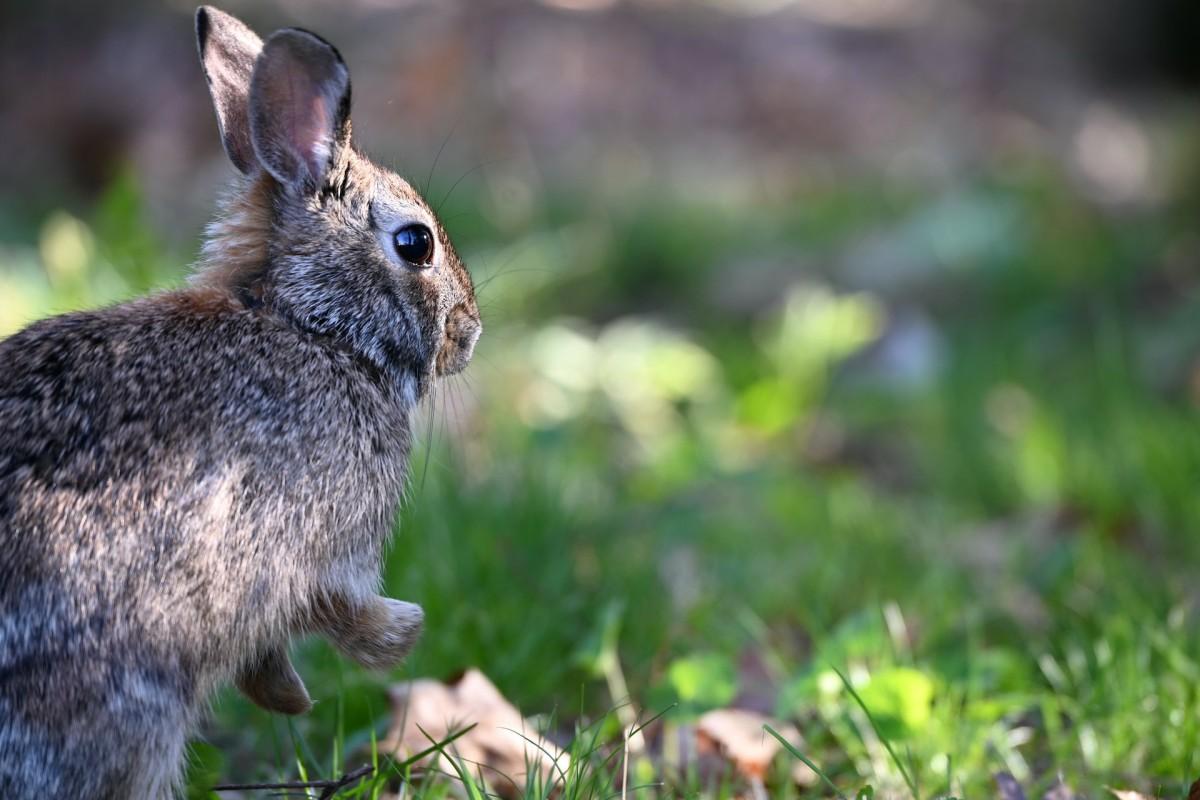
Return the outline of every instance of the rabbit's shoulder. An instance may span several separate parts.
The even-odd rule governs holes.
[[[372,372],[349,353],[241,306],[232,298],[213,293],[185,291],[157,295],[110,308],[70,314],[38,322],[0,344],[0,435],[0,478],[17,467],[35,465],[63,471],[82,464],[98,476],[145,470],[147,452],[200,451],[215,454],[234,448],[267,461],[292,459],[298,450],[323,458],[354,459],[357,445],[369,450],[403,450],[407,445],[406,407]]]

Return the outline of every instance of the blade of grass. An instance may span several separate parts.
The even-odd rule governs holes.
[[[444,748],[444,744],[438,742],[419,726],[417,726],[419,731],[430,741],[433,748],[440,755],[444,756],[460,779],[467,793],[468,800],[486,800],[487,794],[479,789],[459,759],[447,754]]]
[[[346,733],[345,728],[345,688],[343,671],[339,662],[336,674],[337,692],[336,699],[334,736],[332,752],[332,762],[330,766],[330,775],[337,775],[343,769],[344,747]]]
[[[655,714],[644,722],[639,725],[630,732],[630,735],[635,735],[642,732],[647,727],[651,724],[664,716],[670,711],[678,706],[678,702],[672,703],[659,712]]]
[[[448,735],[445,739],[435,742],[423,729],[417,728],[434,744],[403,761],[391,759],[395,768],[404,769],[413,765],[418,761],[435,752],[442,752],[447,745],[462,737],[476,727],[478,723],[474,723]]]
[[[500,730],[508,730],[509,733],[514,733],[522,738],[538,749],[542,755],[549,759],[555,770],[558,771],[559,780],[563,780],[563,787],[566,788],[566,773],[558,763],[562,756],[555,756],[543,746],[514,728],[500,728]]]
[[[847,800],[824,771],[816,764],[803,754],[767,723],[763,725],[765,731],[775,738],[790,754],[804,763],[827,785],[839,800]]]
[[[299,778],[303,783],[310,780],[305,764],[306,758],[310,763],[318,764],[307,744],[297,730],[293,720],[288,717],[287,725],[293,748],[295,761]],[[311,792],[305,790],[305,797],[312,797]]]
[[[373,773],[377,778],[372,788],[371,800],[379,800],[379,796],[382,790],[383,782],[377,779],[380,775],[379,764],[379,757],[377,735],[373,725],[370,730],[371,764],[373,769]]]
[[[895,764],[911,793],[913,800],[920,800],[920,794],[914,778],[896,752],[891,743],[883,734],[878,723],[860,696],[843,673],[835,667],[831,668],[837,675],[848,692],[865,714],[872,728],[884,746],[890,757]]]

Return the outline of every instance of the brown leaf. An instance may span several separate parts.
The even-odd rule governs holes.
[[[559,770],[567,770],[569,756],[541,735],[479,670],[471,669],[450,685],[426,678],[394,686],[390,691],[394,721],[380,749],[402,760],[429,748],[435,742],[439,742],[470,725],[476,726],[446,746],[448,754],[462,761],[471,773],[482,776],[492,791],[504,797],[518,797],[523,795],[529,764],[537,768],[544,786],[552,783]],[[454,770],[440,754],[434,754],[419,761],[421,766],[454,774]]]
[[[1112,787],[1104,787],[1119,800],[1159,800],[1155,796],[1142,793],[1135,790],[1121,789],[1116,789]]]
[[[773,759],[781,749],[779,742],[764,729],[764,725],[769,724],[793,745],[799,747],[801,740],[798,730],[792,725],[776,721],[757,712],[740,709],[722,709],[706,712],[696,723],[697,746],[700,751],[715,752],[734,764],[739,773],[749,778],[763,780]]]
[[[1187,797],[1187,800],[1200,800],[1200,779],[1198,779],[1191,784]]]

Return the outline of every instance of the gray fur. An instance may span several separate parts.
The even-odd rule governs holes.
[[[200,59],[217,117],[223,145],[232,162],[241,172],[248,174],[254,170],[255,159],[247,117],[246,91],[256,60],[263,47],[261,39],[239,20],[217,9],[202,7],[196,11],[196,32]]]
[[[328,147],[322,161],[308,160],[302,173],[277,175],[255,157],[210,230],[196,275],[188,287],[104,309],[42,320],[0,343],[0,797],[162,798],[177,791],[186,742],[214,689],[231,679],[258,704],[289,714],[308,709],[308,694],[286,655],[292,636],[319,632],[349,657],[371,668],[388,668],[403,659],[421,630],[420,607],[376,595],[380,562],[403,491],[410,443],[410,414],[436,378],[465,368],[481,328],[470,278],[427,205],[404,180],[371,164],[349,144],[349,73],[334,114],[307,128]],[[228,48],[205,48],[205,26],[198,25],[205,73],[225,75],[213,96],[227,149],[241,171],[231,139],[306,157],[295,126],[248,125],[324,101],[346,68],[334,49],[312,34],[288,30],[269,38],[250,75],[219,60]],[[265,102],[249,90],[256,74],[275,63],[270,52],[315,68],[305,90]],[[389,246],[391,232],[415,221],[429,226],[438,242],[432,268],[405,265]],[[204,8],[198,16],[245,29],[229,16]],[[242,97],[247,113],[227,113]]]

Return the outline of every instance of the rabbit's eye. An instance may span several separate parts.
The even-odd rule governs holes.
[[[415,266],[429,266],[433,255],[433,236],[428,227],[420,224],[413,224],[401,229],[394,234],[394,244],[396,251],[400,258]]]

